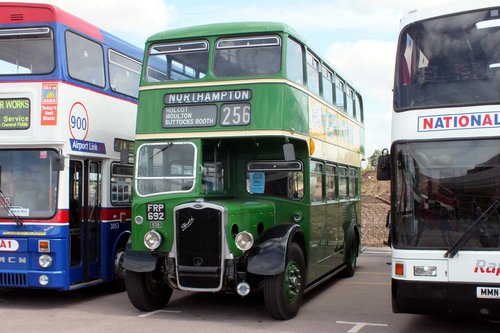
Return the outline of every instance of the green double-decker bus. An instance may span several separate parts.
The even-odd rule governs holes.
[[[364,155],[364,121],[361,95],[308,47],[292,29],[284,24],[259,22],[215,24],[178,29],[155,34],[147,40],[140,88],[136,136],[135,177],[132,212],[132,236],[125,257],[127,294],[132,304],[141,311],[151,311],[165,307],[174,289],[199,292],[236,292],[243,297],[252,291],[262,291],[267,311],[275,319],[289,319],[297,314],[305,292],[336,273],[353,276],[361,242],[360,165]]]

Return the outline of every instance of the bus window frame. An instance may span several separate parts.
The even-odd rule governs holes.
[[[338,189],[338,166],[334,164],[328,163],[326,163],[325,170],[325,181],[326,193],[325,197],[327,202],[335,202],[339,200]],[[329,183],[330,178],[333,178],[333,196],[329,195],[331,189],[330,186],[330,181]],[[328,172],[331,171],[333,172]]]
[[[338,199],[341,200],[349,200],[349,182],[348,167],[344,166],[339,166],[337,171],[338,173]]]
[[[196,188],[198,179],[198,169],[197,169],[199,157],[198,154],[198,147],[195,143],[188,141],[174,142],[151,142],[145,143],[141,145],[137,148],[137,155],[135,163],[134,172],[134,182],[135,192],[141,197],[147,197],[159,195],[170,194],[187,193],[191,192]],[[170,144],[171,145],[189,145],[193,147],[193,156],[192,175],[188,177],[168,176],[139,176],[140,167],[139,164],[142,161],[139,153],[144,147],[153,146],[162,146],[166,147]],[[138,182],[141,180],[154,180],[154,179],[158,180],[173,179],[192,179],[192,184],[189,189],[185,189],[169,191],[163,191],[151,193],[140,193]],[[151,158],[155,157],[155,154]],[[150,162],[154,164],[154,161]]]
[[[66,62],[67,70],[68,74],[71,78],[80,82],[104,89],[106,86],[106,58],[103,45],[100,43],[82,35],[72,30],[68,29],[69,30],[64,31],[64,41],[66,56]],[[99,69],[102,70],[102,81],[103,79],[102,85],[86,80],[83,76],[79,77],[73,74],[77,74],[75,73],[72,74],[72,68],[70,59],[70,55],[68,41],[68,35],[71,34],[77,37],[81,38],[80,42],[84,40],[90,44],[88,45],[97,45],[101,52],[102,68]],[[87,66],[84,70],[88,70]]]
[[[305,78],[306,72],[304,66],[305,66],[304,55],[305,50],[303,44],[290,36],[288,36],[287,41],[286,47],[285,58],[284,62],[286,67],[285,73],[285,77],[290,80],[301,85],[305,85]],[[291,49],[292,51],[291,45],[293,45],[295,49],[293,51],[300,49],[300,78],[298,71],[290,72],[290,68],[295,68],[295,66],[290,66],[292,57],[291,56],[295,56],[299,52],[291,54]],[[299,62],[297,58],[297,62],[295,65],[299,66]]]
[[[347,86],[345,94],[345,103],[346,101],[345,110],[351,119],[356,119],[355,107],[354,102],[354,90],[349,86]]]
[[[111,90],[117,93],[121,94],[137,99],[138,97],[138,89],[135,90],[135,96],[124,89],[117,89],[115,84],[112,84],[114,78],[120,75],[112,76],[112,65],[119,67],[124,70],[133,72],[133,73],[137,74],[137,89],[139,85],[141,74],[142,63],[114,49],[110,48],[108,51],[108,72],[107,70],[109,84]],[[113,62],[111,54],[112,54],[128,61],[135,63],[139,65],[138,71],[135,71],[134,69],[124,66],[121,64]],[[125,82],[132,82],[129,80]],[[130,84],[125,84],[128,86]]]
[[[225,77],[237,78],[242,77],[258,77],[275,76],[281,73],[283,66],[283,45],[281,36],[277,34],[264,34],[262,35],[257,35],[233,37],[220,37],[215,42],[215,46],[211,53],[211,74],[214,78]],[[278,68],[273,72],[263,73],[237,73],[229,75],[225,74],[217,73],[216,64],[217,66],[217,58],[222,56],[217,54],[221,50],[253,49],[266,48],[271,47],[279,47]],[[245,41],[264,40],[267,39],[276,39],[275,43],[254,44],[225,46],[219,45],[223,42]],[[263,67],[262,65],[257,67]]]
[[[54,163],[50,155],[48,153],[46,158],[50,158],[49,164],[51,167],[49,171],[51,172],[55,172],[56,179],[49,183],[49,185],[55,185],[54,189],[54,193],[52,198],[53,202],[53,211],[50,210],[50,205],[47,211],[53,214],[45,216],[35,215],[26,217],[24,216],[18,216],[22,219],[50,220],[54,218],[60,208],[59,205],[59,199],[60,191],[58,191],[59,187],[59,183],[61,179],[61,171],[54,168]],[[24,152],[32,152],[41,154],[42,151],[50,152],[54,153],[54,157],[59,153],[56,149],[45,147],[39,148],[27,148],[13,149],[11,148],[7,149],[3,149],[2,152],[13,152],[17,153]],[[19,206],[15,204],[10,208]],[[9,196],[7,192],[4,196]],[[31,182],[30,186],[34,186]],[[31,191],[33,191],[33,187],[31,187]],[[0,200],[4,200],[4,198],[0,198]],[[7,218],[5,217],[0,217],[1,218]],[[0,167],[0,172],[2,171]],[[4,172],[7,170],[3,170]]]
[[[270,193],[266,193],[265,187],[261,193],[254,193],[249,190],[250,173],[257,172],[277,172],[281,171],[283,172],[294,173],[291,177],[295,182],[300,181],[303,189],[305,189],[304,166],[301,160],[286,161],[278,160],[251,160],[247,162],[245,175],[246,179],[246,192],[251,195],[264,196],[269,197],[287,199],[285,200],[299,201],[303,199],[305,195],[304,191],[301,192],[296,189],[297,191],[297,196],[291,196],[289,192],[289,188],[287,188],[286,196]],[[264,188],[267,184],[265,178],[264,180]],[[290,180],[290,175],[288,175],[286,180]],[[300,192],[301,194],[301,196],[298,195]],[[269,167],[265,166],[269,164]],[[301,179],[300,175],[302,175],[302,179]]]
[[[306,50],[306,84],[308,91],[321,97],[321,77],[322,75],[320,69],[321,65],[318,57],[313,54],[310,50]],[[314,86],[312,86],[312,82],[314,82]]]
[[[203,79],[209,72],[210,56],[211,58],[210,49],[210,44],[208,40],[202,39],[198,40],[195,40],[179,42],[160,42],[151,44],[147,52],[147,59],[143,77],[144,81],[152,83],[166,83],[181,81],[191,81]],[[205,72],[200,71],[186,64],[183,67],[189,66],[195,73],[195,77],[190,78],[184,73],[178,70],[173,70],[172,63],[173,59],[168,58],[168,55],[173,54],[179,54],[190,53],[193,52],[206,52],[206,65]],[[197,43],[205,46],[203,47],[181,49],[174,50],[156,51],[157,48],[169,46],[173,47],[185,45],[194,45]],[[153,59],[157,59],[157,57],[164,55],[165,68],[158,68],[151,65],[150,63]],[[153,76],[148,74],[150,71],[154,71],[160,74],[157,81]],[[185,78],[176,78],[172,76],[172,72],[177,73],[177,75],[181,75]],[[160,76],[165,76],[164,80],[159,79]],[[180,62],[176,61],[177,63],[181,64]]]
[[[334,94],[334,105],[339,109],[344,112],[346,112],[346,84],[344,80],[339,76],[335,74],[335,80],[334,85],[335,83]],[[342,94],[342,97],[341,95],[340,97],[338,93]],[[342,104],[339,104],[340,100]]]
[[[55,42],[55,36],[54,31],[50,26],[40,26],[28,27],[16,28],[12,28],[0,29],[0,38],[7,36],[16,36],[19,34],[14,34],[15,31],[30,30],[34,30],[47,29],[46,35],[50,33],[50,38],[52,45],[52,67],[49,71],[45,72],[35,73],[0,73],[0,76],[23,76],[46,75],[54,72],[56,68],[57,64],[57,58]],[[34,32],[30,34],[28,32],[26,36],[34,36],[38,34],[43,34],[41,33]],[[5,35],[1,33],[7,31],[13,32],[11,34],[7,33]]]
[[[358,180],[359,176],[359,172],[357,168],[348,167],[348,199],[352,200],[355,199],[359,198],[359,184]],[[351,186],[355,188],[351,188],[351,187]]]
[[[125,207],[131,206],[132,200],[132,196],[133,190],[132,190],[134,174],[133,165],[118,163],[120,162],[112,162],[110,166],[110,180],[109,184],[110,188],[109,193],[110,197],[109,199],[112,206]],[[113,178],[115,177],[130,178],[130,187],[128,192],[129,198],[129,202],[116,202],[113,198]],[[131,169],[131,174],[129,175],[117,173],[114,173],[114,166],[126,167]]]
[[[322,94],[321,95],[324,101],[331,105],[334,105],[334,95],[335,97],[334,91],[333,91],[335,87],[334,78],[333,70],[332,72],[325,64],[322,64],[323,68],[321,72],[321,85],[322,89],[321,90]],[[329,91],[328,95],[325,94],[326,91]],[[328,87],[331,89],[326,89]]]
[[[309,182],[310,202],[312,204],[320,204],[326,202],[326,186],[325,181],[326,183],[325,174],[326,168],[324,162],[315,160],[311,160],[309,168],[310,168],[309,176],[310,180]],[[314,175],[315,177],[319,176],[320,182],[319,187],[316,183],[316,188],[313,192],[313,184],[312,180]],[[320,193],[321,197],[318,197],[315,193]],[[316,169],[316,165],[320,169],[318,172]],[[319,188],[319,192],[318,191]]]

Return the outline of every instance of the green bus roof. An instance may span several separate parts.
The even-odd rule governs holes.
[[[292,35],[304,44],[304,41],[297,32],[287,25],[283,23],[273,22],[232,22],[230,23],[218,23],[181,28],[169,30],[155,34],[148,38],[147,43],[152,42],[168,40],[185,39],[201,37],[206,37],[224,35],[242,35],[256,33],[272,33],[283,32]]]

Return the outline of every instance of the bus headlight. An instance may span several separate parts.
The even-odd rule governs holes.
[[[240,232],[236,235],[235,240],[236,247],[242,251],[246,251],[250,249],[253,245],[254,243],[253,235],[246,231],[241,231],[243,232]]]
[[[436,277],[437,275],[437,266],[414,266],[414,276],[423,276]]]
[[[43,286],[46,286],[49,282],[49,277],[46,275],[40,275],[39,280],[39,284]]]
[[[161,235],[156,231],[152,230],[147,232],[144,237],[144,243],[147,248],[151,250],[155,250],[156,249],[160,246],[161,242]]]
[[[40,267],[45,268],[47,268],[51,266],[53,260],[51,256],[46,254],[41,254],[39,258],[39,263]]]

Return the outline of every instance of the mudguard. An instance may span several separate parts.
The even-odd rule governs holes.
[[[254,274],[267,276],[276,275],[284,271],[286,260],[286,252],[289,239],[296,233],[302,233],[302,231],[298,225],[294,224],[283,224],[273,227],[262,234],[258,241],[249,252],[247,258],[247,272]]]
[[[156,267],[157,257],[153,256],[148,252],[132,251],[130,241],[129,241],[126,246],[124,260],[123,264],[126,270],[137,272],[149,272],[154,271]]]

